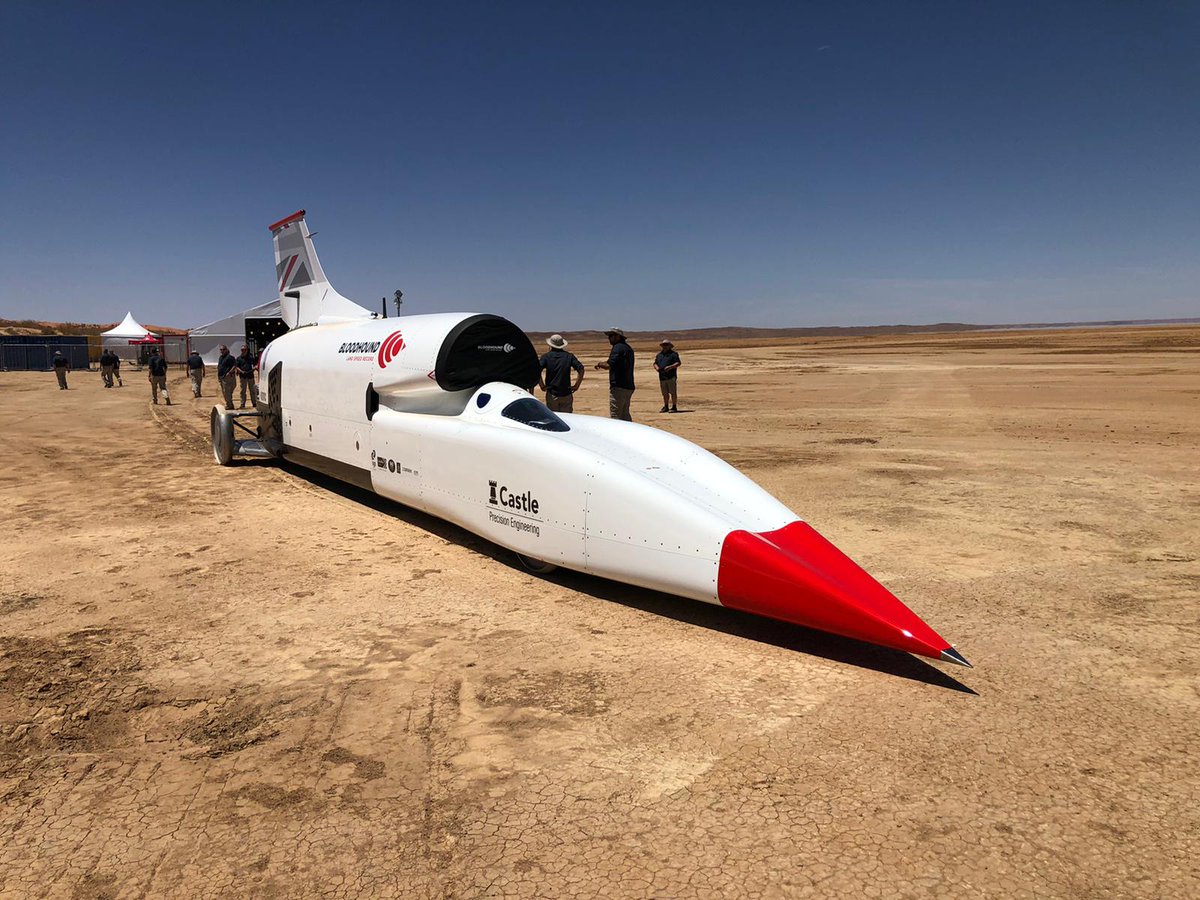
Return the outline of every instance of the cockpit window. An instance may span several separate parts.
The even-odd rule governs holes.
[[[535,398],[524,398],[512,402],[503,409],[501,414],[505,417],[542,430],[561,432],[570,431],[569,426],[546,406]]]

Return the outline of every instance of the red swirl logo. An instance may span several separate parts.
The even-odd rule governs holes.
[[[387,337],[382,343],[379,349],[377,358],[378,364],[381,368],[385,367],[406,347],[401,331],[396,331]]]

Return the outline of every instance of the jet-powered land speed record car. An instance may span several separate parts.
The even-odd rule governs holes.
[[[239,414],[217,406],[212,413],[213,449],[218,462],[228,464],[235,455],[287,458],[462,527],[514,552],[535,572],[559,566],[963,665],[966,660],[897,598],[775,498],[721,459],[685,439],[645,425],[585,415],[555,414],[527,390],[539,377],[538,355],[522,330],[499,316],[462,313],[382,318],[336,293],[323,275],[302,210],[272,225],[281,305],[288,330],[261,352],[258,410]]]

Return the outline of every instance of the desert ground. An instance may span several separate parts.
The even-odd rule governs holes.
[[[75,373],[62,393],[50,373],[0,373],[0,877],[3,897],[954,897],[1198,897],[1200,883],[1200,327],[1173,327],[681,343],[680,415],[660,415],[650,344],[636,343],[640,376],[633,417],[689,438],[737,465],[847,552],[960,649],[976,668],[961,669],[568,572],[531,576],[507,553],[461,530],[304,471],[262,462],[216,467],[208,448],[207,415],[217,388],[211,373],[200,401],[172,374],[173,407],[151,406],[145,373],[126,372],[124,389],[103,390],[98,373]],[[572,347],[590,367],[575,409],[601,415],[607,395],[599,345]]]

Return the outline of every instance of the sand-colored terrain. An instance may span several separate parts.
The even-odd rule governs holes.
[[[1198,897],[1200,884],[1200,327],[771,341],[682,347],[681,415],[662,416],[645,345],[633,415],[697,441],[742,468],[865,566],[977,665],[967,671],[571,573],[530,576],[505,552],[448,525],[301,472],[253,462],[219,469],[207,450],[206,410],[173,374],[175,407],[151,407],[144,375],[127,373],[125,389],[102,390],[98,373],[74,373],[67,393],[47,373],[0,373],[0,895],[74,897],[326,896],[331,897]],[[605,379],[589,370],[576,409],[596,414],[606,407]],[[574,348],[590,364],[599,346]]]

